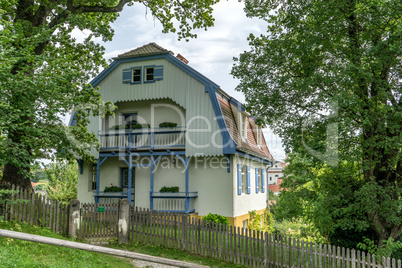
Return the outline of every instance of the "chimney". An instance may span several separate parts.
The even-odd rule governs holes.
[[[180,54],[177,54],[176,58],[177,58],[186,64],[188,64],[189,61]]]

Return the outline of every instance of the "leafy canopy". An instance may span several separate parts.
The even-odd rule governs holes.
[[[159,20],[164,28],[163,32],[177,32],[179,40],[197,36],[190,32],[194,29],[213,27],[212,6],[218,0],[194,1],[196,0],[169,1],[102,0],[98,1],[82,0],[42,1],[16,0],[2,0],[0,4],[0,135],[2,139],[0,145],[0,164],[5,166],[3,180],[22,186],[30,187],[28,178],[31,164],[38,158],[54,158],[54,152],[59,157],[71,159],[77,157],[90,161],[89,148],[98,141],[94,133],[87,133],[88,116],[101,116],[113,110],[113,105],[103,103],[97,89],[92,87],[88,82],[99,73],[99,69],[107,66],[103,56],[105,48],[94,42],[94,37],[100,37],[104,41],[111,41],[113,36],[112,22],[116,20],[120,11],[127,5],[144,4],[155,19]],[[73,110],[77,111],[76,118],[78,123],[68,130],[61,119]],[[91,34],[80,44],[71,36],[73,29],[89,30]]]
[[[287,150],[300,153],[302,157],[319,159],[332,167],[348,163],[353,170],[356,164],[360,168],[355,176],[361,173],[364,183],[353,193],[371,227],[375,230],[379,244],[391,237],[395,239],[402,234],[402,163],[401,156],[402,144],[401,61],[402,45],[402,2],[397,0],[384,1],[378,0],[354,0],[306,1],[269,0],[265,1],[247,1],[245,11],[249,17],[257,17],[267,22],[267,33],[259,36],[249,35],[251,50],[243,53],[238,57],[231,73],[241,81],[237,89],[245,93],[248,106],[253,113],[258,115],[279,133]],[[335,178],[335,172],[329,176]]]

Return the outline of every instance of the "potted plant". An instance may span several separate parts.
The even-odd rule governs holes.
[[[123,189],[122,187],[114,186],[111,182],[111,186],[108,187],[107,185],[104,189],[104,193],[120,193],[124,190]]]
[[[177,123],[169,122],[163,122],[159,124],[159,127],[162,128],[168,128],[166,127],[172,128],[177,126]]]
[[[159,193],[165,193],[161,195],[179,195],[179,188],[178,186],[166,187],[168,186],[164,186],[160,189]]]

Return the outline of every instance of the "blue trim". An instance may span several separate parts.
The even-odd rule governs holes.
[[[239,111],[242,112],[246,110],[243,104],[241,103],[237,100],[232,97],[229,100],[230,103],[236,106]]]
[[[262,183],[262,193],[265,193],[266,184],[265,179],[265,169],[263,169],[265,168],[261,169]]]
[[[238,195],[241,195],[242,193],[242,175],[241,170],[242,172],[242,166],[241,164],[237,164],[237,175],[238,179],[237,177],[238,181]]]
[[[154,157],[155,156],[151,155],[151,160],[150,177],[150,209],[153,210],[153,199],[154,183],[154,166],[155,160],[154,162]]]
[[[216,92],[218,88],[217,87],[213,87],[213,85],[207,85],[209,86],[205,86],[205,91],[209,94],[211,101],[220,130],[222,136],[223,148],[223,154],[231,154],[235,153],[236,149],[236,145],[229,133],[219,102],[217,97]]]
[[[259,168],[255,168],[255,175],[256,189],[256,193],[259,193],[259,171],[258,173]]]
[[[129,158],[128,175],[128,184],[127,197],[131,197],[132,181],[132,155],[130,152]],[[126,198],[129,199],[129,203],[131,206],[131,198]]]
[[[247,194],[250,194],[251,193],[251,189],[250,176],[250,166],[247,166]]]
[[[269,161],[261,158],[259,157],[253,156],[249,154],[244,153],[239,151],[236,151],[235,154],[236,154],[243,157],[258,161],[259,162],[261,162],[267,164],[271,164],[273,163]]]

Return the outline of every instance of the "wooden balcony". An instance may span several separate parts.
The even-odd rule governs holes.
[[[115,130],[108,130],[100,131],[99,136],[99,140],[101,144],[100,149],[102,151],[120,150],[124,149],[135,150],[179,149],[185,149],[185,138],[186,132],[184,127],[175,127],[173,128],[146,128],[130,130],[129,129]]]

